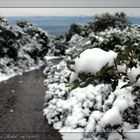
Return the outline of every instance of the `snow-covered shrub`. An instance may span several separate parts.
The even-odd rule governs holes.
[[[2,20],[0,25],[0,57],[4,57],[7,56],[16,60],[17,59],[17,55],[18,43],[16,40],[20,38],[18,33],[14,31],[12,27],[6,22],[8,21]]]
[[[65,55],[65,51],[67,47],[67,43],[65,41],[64,36],[53,36],[55,37],[51,37],[50,40],[49,44],[47,45],[52,49],[49,49],[48,54],[52,54],[51,55],[53,54],[55,56],[64,56]]]
[[[56,105],[58,100],[62,101],[67,99],[67,96],[69,96],[70,87],[67,87],[66,83],[67,84],[68,84],[70,72],[67,68],[66,63],[63,61],[60,62],[60,64],[54,65],[49,61],[48,60],[47,66],[43,72],[46,76],[46,80],[44,82],[45,86],[47,87],[45,99],[45,104],[47,108],[44,110],[44,114],[47,116],[49,123],[55,123],[53,122],[58,121],[60,123],[58,118],[60,117],[61,113],[61,111],[57,110]]]
[[[59,63],[61,64],[53,65],[54,64],[48,62],[48,67],[44,70],[44,74],[47,76],[45,81],[43,82],[46,86],[47,90],[46,89],[45,104],[46,108],[44,110],[44,114],[47,118],[50,124],[51,124],[58,129],[63,132],[63,131],[67,131],[67,132],[71,131],[75,131],[79,132],[80,131],[84,132],[84,128],[87,126],[88,122],[88,118],[94,109],[95,110],[101,109],[101,103],[103,99],[101,99],[106,97],[109,92],[110,88],[106,85],[102,85],[102,84],[95,87],[92,85],[87,86],[89,87],[82,88],[78,88],[74,90],[71,91],[71,87],[68,86],[70,74],[70,72],[67,68],[65,61],[64,60]],[[103,98],[102,96],[101,94],[103,94]]]
[[[0,26],[0,66],[1,64],[0,71],[1,75],[0,80],[4,80],[6,78],[13,76],[17,74],[21,74],[26,71],[32,68],[37,67],[42,64],[43,60],[41,63],[41,58],[39,55],[32,53],[35,51],[33,50],[41,51],[41,46],[37,41],[32,39],[29,34],[25,33],[21,28],[13,26],[10,25],[7,20],[2,20]]]
[[[63,44],[62,39],[55,40],[57,39],[48,35],[47,32],[36,26],[24,20],[21,20],[17,21],[17,26],[13,26],[8,23],[8,21],[1,17],[0,22],[0,72],[1,78],[0,76],[0,81],[17,74],[21,74],[26,71],[39,67],[43,64],[44,64],[44,56],[49,55],[64,55],[65,47]]]
[[[80,35],[80,34],[82,31],[82,25],[78,24],[80,25],[73,23],[70,27],[68,32],[66,34],[66,42],[70,41],[71,37],[76,34]]]
[[[47,83],[49,89],[46,93],[46,107],[44,110],[44,114],[47,118],[50,124],[51,124],[62,132],[86,132],[83,137],[93,140],[118,140],[125,139],[131,140],[134,138],[137,140],[139,136],[133,137],[130,132],[139,132],[140,120],[140,94],[140,80],[139,82],[140,74],[140,55],[139,51],[140,45],[140,33],[137,29],[132,26],[124,26],[124,28],[119,28],[114,25],[113,24],[113,28],[108,28],[103,31],[99,32],[92,32],[85,37],[78,35],[71,37],[73,40],[68,42],[69,47],[66,51],[67,56],[70,56],[69,60],[67,65],[70,71],[69,72],[70,77],[69,81],[61,83],[55,81],[55,79],[60,79],[55,77],[56,74],[53,73],[53,77],[48,74],[50,80]],[[68,70],[64,61],[65,66],[62,71]],[[56,66],[61,66],[62,62]],[[76,37],[77,41],[73,41]],[[69,83],[68,88],[66,85]],[[61,77],[62,75],[57,76]]]
[[[136,47],[140,45],[140,32],[136,29],[138,28],[133,28],[133,26],[131,27],[126,27],[126,28],[122,30],[116,28],[112,29],[114,28],[107,29],[103,31],[95,33],[96,32],[92,32],[87,36],[89,37],[84,37],[77,35],[73,35],[72,39],[74,40],[70,41],[69,42],[68,48],[65,53],[73,58],[74,58],[80,54],[82,52],[87,49],[96,48],[100,48],[106,51],[113,50],[117,52],[122,52],[122,54],[126,47],[130,45],[135,47],[136,46],[135,52],[138,54],[139,53],[139,49],[140,48]]]
[[[93,20],[94,21],[90,22],[90,26],[95,32],[99,32],[104,30],[110,27],[124,29],[127,25],[128,27],[129,23],[126,17],[125,13],[121,12],[122,13],[115,13],[114,15],[108,14],[110,13],[105,13],[100,15],[96,15]]]
[[[70,68],[73,72],[71,76],[72,77],[71,82],[73,82],[73,87],[75,88],[79,86],[82,87],[86,87],[91,84],[95,85],[95,80],[97,84],[102,83],[110,85],[112,89],[106,99],[102,103],[101,107],[102,107],[101,111],[102,115],[97,120],[93,118],[89,124],[93,123],[94,127],[94,130],[91,126],[93,133],[93,138],[102,139],[108,139],[109,137],[113,137],[112,134],[113,131],[119,134],[117,137],[115,134],[115,138],[120,139],[120,137],[126,137],[123,132],[126,132],[132,129],[137,129],[139,125],[140,119],[139,121],[140,112],[139,108],[140,104],[139,105],[140,99],[139,92],[140,90],[139,85],[140,87],[139,81],[140,75],[139,54],[135,54],[135,49],[139,48],[139,46],[132,46],[130,43],[129,46],[125,47],[123,53],[123,58],[121,52],[117,54],[115,52],[111,55],[108,51],[107,55],[105,51],[95,48],[86,50],[77,57],[72,63]],[[125,126],[127,123],[127,127]]]
[[[98,47],[103,49],[104,50],[113,50],[118,51],[116,52],[123,51],[130,43],[133,46],[138,46],[140,41],[140,32],[136,29],[132,27],[126,27],[126,28],[122,30],[118,29],[114,28],[116,29],[111,28],[101,32],[96,33],[92,32],[89,36],[92,41],[92,46],[94,47]]]
[[[73,23],[70,27],[68,32],[67,32],[65,37],[66,41],[66,42],[70,41],[71,37],[76,34],[77,34],[83,37],[87,37],[91,32],[100,32],[110,28],[116,29],[115,28],[122,30],[131,25],[127,19],[126,15],[124,15],[126,14],[122,12],[120,13],[116,13],[113,15],[108,13],[100,14],[102,15],[97,15],[93,18],[94,19],[90,21],[86,24],[85,25]]]
[[[31,57],[33,57],[37,55],[40,57],[44,57],[44,54],[45,56],[50,48],[48,45],[49,41],[49,38],[47,32],[43,30],[37,26],[27,22],[28,21],[22,20],[18,20],[17,22],[17,26],[21,27],[24,33],[27,33],[30,37],[32,39],[36,41],[37,41],[38,44],[40,44],[40,50],[36,49],[32,50],[31,54],[30,52]]]

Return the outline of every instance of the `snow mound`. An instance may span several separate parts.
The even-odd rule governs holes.
[[[78,73],[82,72],[95,74],[96,72],[101,70],[101,68],[107,64],[109,65],[107,66],[111,66],[114,65],[114,60],[116,59],[117,55],[118,54],[113,51],[111,51],[107,52],[101,49],[97,48],[92,48],[94,49],[88,49],[81,53],[80,56],[75,59],[75,63],[73,67],[76,73]]]

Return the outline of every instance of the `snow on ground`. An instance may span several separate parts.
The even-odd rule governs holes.
[[[40,59],[36,65],[34,61],[31,60],[34,60],[29,57],[26,61],[22,61],[20,62],[21,64],[19,67],[17,64],[17,67],[14,63],[9,66],[6,66],[7,61],[6,61],[3,59],[0,60],[0,62],[0,63],[3,67],[3,69],[0,69],[0,82],[7,80],[17,75],[21,75],[26,72],[36,69],[37,69],[44,65],[45,63],[42,61]],[[3,63],[1,63],[2,62],[3,60]]]
[[[34,62],[29,66],[27,68],[26,63],[24,67],[25,69],[26,70],[22,69],[21,69],[17,67],[14,66],[9,68],[10,67],[7,67],[7,71],[5,68],[6,72],[8,73],[0,73],[0,82],[7,80],[17,75],[21,75],[25,72],[28,72],[39,68],[45,64],[45,62],[47,63],[48,61],[56,59],[60,59],[62,57],[56,56],[45,56],[44,59],[45,61],[41,61],[41,59],[38,64],[34,64]],[[28,60],[28,61],[32,62],[29,60]],[[15,70],[16,68],[16,72]]]
[[[73,139],[78,137],[79,140],[84,137],[83,133],[62,133],[65,132],[98,132],[96,133],[92,133],[91,139],[104,140],[104,139],[113,140],[120,140],[121,138],[119,133],[112,133],[123,130],[127,132],[133,132],[133,133],[126,133],[126,137],[130,140],[134,138],[137,140],[139,135],[134,136],[134,132],[139,132],[139,129],[133,130],[136,126],[132,121],[134,118],[133,114],[135,109],[135,96],[131,94],[132,88],[130,87],[121,89],[120,85],[124,85],[125,83],[123,79],[119,79],[119,84],[114,92],[112,92],[110,86],[107,84],[100,84],[96,85],[90,84],[86,87],[73,89],[70,87],[69,82],[73,82],[78,77],[77,75],[82,72],[95,74],[102,69],[105,65],[112,66],[114,65],[114,61],[117,57],[119,51],[123,51],[126,47],[125,42],[132,41],[134,46],[138,46],[140,39],[139,31],[135,29],[128,27],[126,29],[110,28],[100,32],[88,31],[86,38],[78,34],[72,36],[69,42],[65,42],[59,38],[57,41],[52,39],[48,44],[48,34],[41,29],[34,26],[24,21],[18,21],[18,27],[12,27],[5,22],[2,26],[16,38],[12,38],[15,43],[12,47],[18,52],[16,57],[11,59],[11,54],[0,59],[0,81],[5,80],[11,77],[33,69],[38,68],[45,63],[41,58],[43,56],[47,66],[43,72],[46,77],[44,83],[46,87],[45,104],[44,114],[47,118],[50,125],[51,124],[63,134],[63,139],[66,140]],[[66,50],[66,54],[74,58],[78,53],[82,53],[74,60],[74,64],[71,68],[76,72],[72,72],[68,69],[65,61],[61,61],[59,64],[55,65],[50,62],[50,60],[60,58],[53,56],[64,52],[65,47],[60,49],[59,46],[63,46],[66,43],[70,47]],[[117,68],[119,72],[126,72],[131,83],[134,83],[135,87],[140,85],[139,76],[140,72],[139,68],[132,68],[127,71],[125,65],[119,65]],[[1,56],[5,55],[5,51],[9,52],[4,48],[3,50],[4,54],[1,54]],[[100,132],[110,132],[107,134],[100,134]],[[21,34],[22,38],[17,39]],[[44,56],[49,54],[52,56]],[[132,117],[132,120],[128,119]]]
[[[4,74],[0,73],[0,82],[5,81],[13,77],[18,75],[22,75],[22,74],[33,70],[38,69],[45,64],[43,62],[42,64],[35,66],[31,67],[28,69],[24,71],[23,72],[21,68],[20,72],[14,72],[14,71],[8,74]]]
[[[7,80],[17,75],[18,74],[14,73],[10,75],[0,74],[0,82]]]

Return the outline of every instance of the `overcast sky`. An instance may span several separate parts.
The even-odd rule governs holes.
[[[140,16],[140,8],[0,8],[0,16],[86,16],[95,16],[93,15],[98,14],[106,12],[112,13],[119,12],[124,12],[129,16]]]

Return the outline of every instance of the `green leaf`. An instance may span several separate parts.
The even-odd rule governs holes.
[[[73,89],[77,88],[80,84],[81,83],[77,80],[76,80],[71,84],[73,85],[72,88]]]
[[[83,71],[82,73],[78,73],[78,77],[83,81],[87,78],[87,76]]]
[[[81,84],[80,82],[80,87],[83,88],[88,86],[89,84],[90,83],[83,82]]]
[[[134,93],[140,90],[140,87],[136,86],[135,86],[132,91],[132,93]]]
[[[73,72],[76,72],[71,68],[72,67],[70,66],[75,64],[75,61],[71,61],[67,62],[67,68]]]
[[[70,87],[74,84],[66,84],[66,87]]]
[[[90,77],[88,77],[85,81],[85,85],[87,86],[93,82],[95,80],[99,79],[100,76],[96,76],[94,75]]]
[[[136,82],[135,80],[136,83],[140,77],[140,74],[138,74],[136,78]]]
[[[112,85],[112,91],[114,92],[116,88],[118,85],[118,80],[115,80]]]
[[[130,83],[124,85],[120,88],[123,89],[121,88],[125,88],[131,85],[130,84]]]
[[[75,61],[69,61],[68,64],[70,65],[74,65],[75,63]]]
[[[133,68],[134,64],[131,60],[128,65],[129,68]]]
[[[108,66],[109,62],[108,61],[105,65],[105,67],[104,65],[100,71],[104,71]]]

